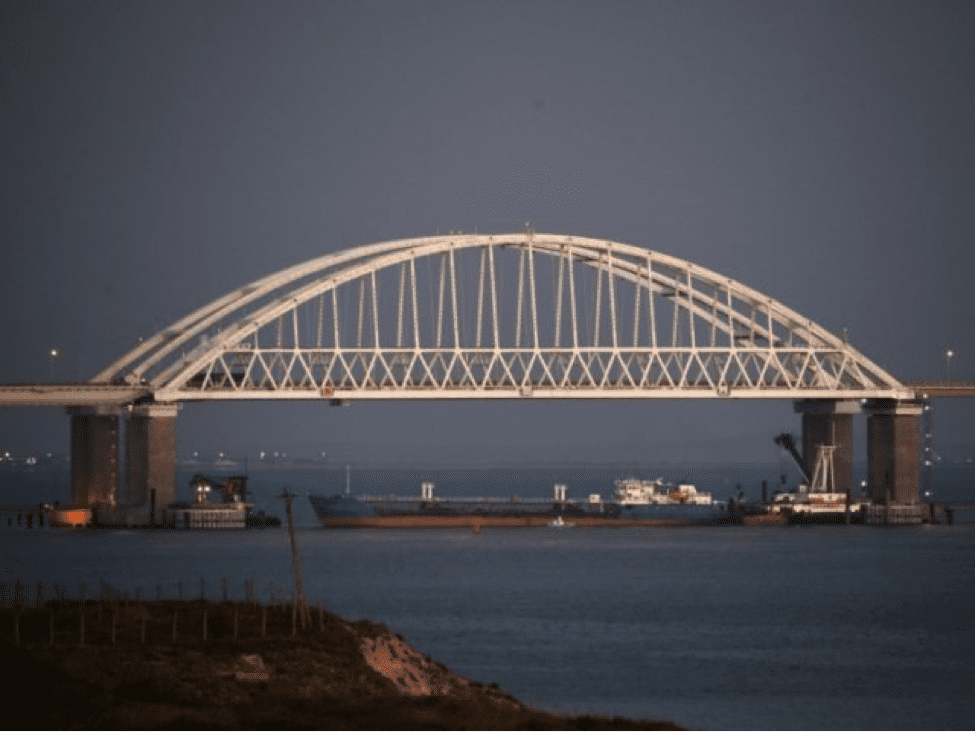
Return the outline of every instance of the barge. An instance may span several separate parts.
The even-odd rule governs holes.
[[[784,433],[775,438],[775,442],[792,457],[803,479],[797,490],[789,493],[777,491],[769,507],[769,513],[782,515],[789,524],[837,524],[866,523],[875,505],[866,495],[854,495],[849,487],[841,488],[836,486],[833,455],[838,445],[824,444],[819,446],[815,465],[810,476],[806,463],[797,454],[791,435]]]

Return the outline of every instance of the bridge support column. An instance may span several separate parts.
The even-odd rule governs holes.
[[[890,501],[895,504],[916,504],[920,502],[921,426],[923,404],[916,402],[898,402],[891,400],[874,400],[867,403],[868,421],[868,475],[870,495],[874,502],[883,503],[889,494]]]
[[[849,400],[804,400],[794,403],[795,411],[802,414],[802,431],[803,461],[811,477],[815,468],[819,446],[832,444],[837,446],[833,454],[833,464],[835,485],[830,487],[843,491],[854,490],[853,465],[853,415],[861,412],[859,401]]]
[[[118,501],[119,429],[119,418],[117,414],[99,410],[95,408],[69,408],[68,412],[71,417],[71,477],[72,503],[85,506],[100,505],[114,507]]]
[[[126,501],[138,506],[149,506],[150,491],[154,491],[155,505],[164,507],[176,500],[176,418],[178,409],[176,404],[134,405],[126,423]]]

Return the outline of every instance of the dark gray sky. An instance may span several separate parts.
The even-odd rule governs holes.
[[[837,333],[846,327],[854,345],[902,379],[944,377],[946,346],[956,350],[950,375],[975,380],[975,204],[975,4],[916,2],[444,2],[7,2],[0,4],[0,137],[2,141],[0,383],[49,379],[49,349],[58,347],[57,379],[87,378],[135,344],[192,309],[254,278],[322,253],[381,240],[448,230],[510,231],[530,220],[538,231],[585,233],[672,253],[731,276],[778,299]],[[336,458],[521,458],[535,451],[544,459],[776,459],[772,433],[798,425],[790,404],[610,404],[371,404],[337,410],[314,404],[189,406],[180,419],[180,450],[325,449]],[[0,443],[22,449],[67,449],[67,418],[57,410],[2,410]],[[936,403],[939,442],[975,444],[975,403]]]

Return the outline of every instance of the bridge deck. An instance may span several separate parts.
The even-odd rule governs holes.
[[[975,397],[975,382],[938,380],[930,380],[928,381],[904,381],[903,384],[907,387],[915,390],[918,398],[922,399],[938,397]]]
[[[0,407],[47,406],[111,406],[131,403],[151,392],[148,388],[139,386],[106,384],[78,383],[35,383],[33,384],[0,385]]]

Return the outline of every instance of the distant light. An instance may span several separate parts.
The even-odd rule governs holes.
[[[51,358],[55,358],[59,355],[57,349],[52,348],[50,351],[50,356]]]

